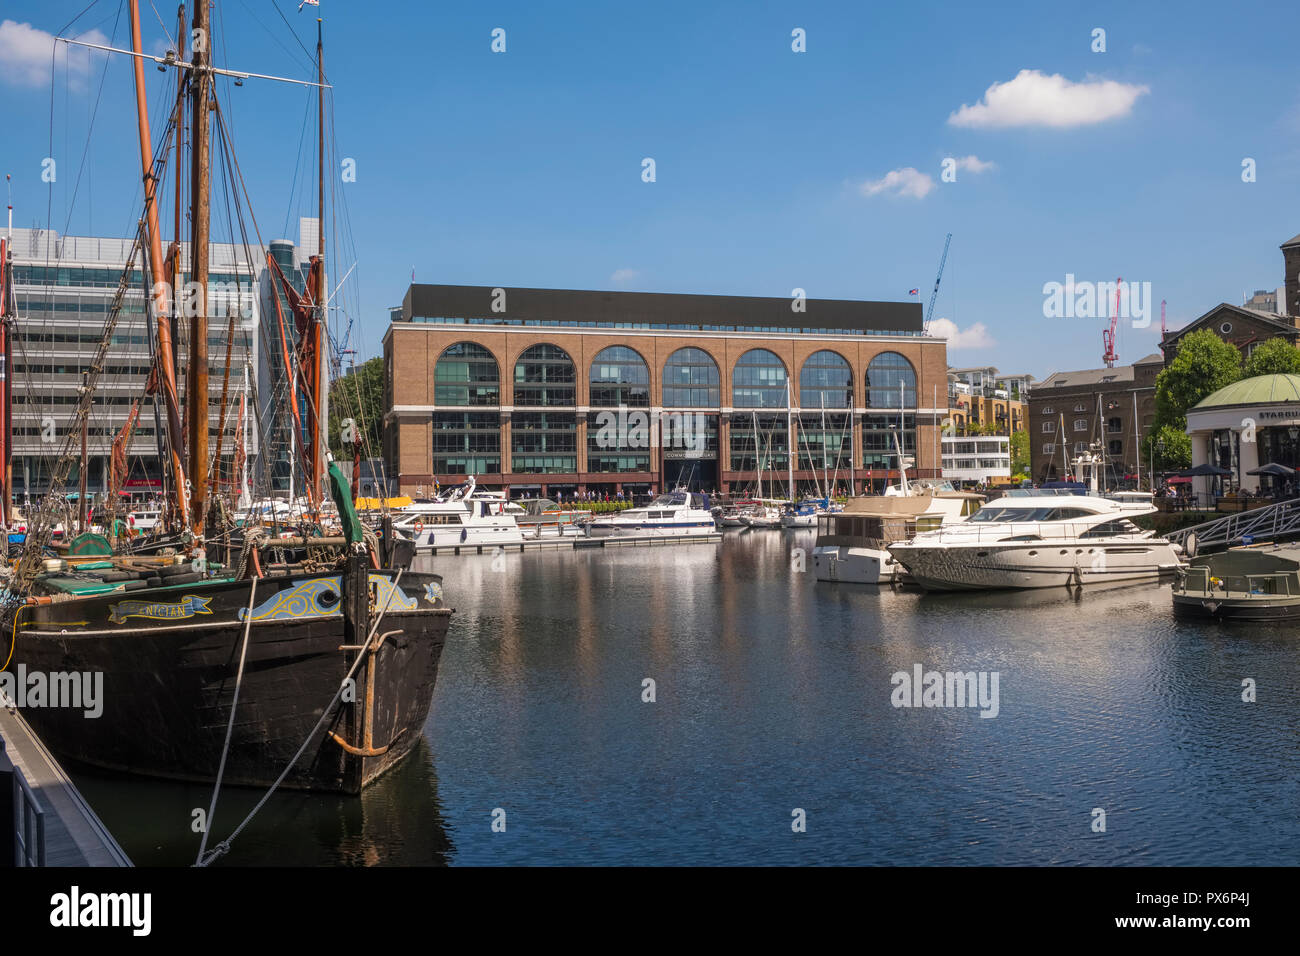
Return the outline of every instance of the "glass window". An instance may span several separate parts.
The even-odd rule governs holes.
[[[572,413],[514,412],[511,423],[511,468],[513,473],[570,474],[577,472],[577,431],[576,416]]]
[[[650,380],[648,366],[639,353],[625,346],[613,346],[602,350],[593,359],[590,370],[590,388],[589,405],[603,407],[650,407]]]
[[[742,355],[736,363],[733,373],[733,406],[745,408],[787,408],[785,364],[773,353],[764,349],[753,349]]]
[[[720,377],[718,366],[710,355],[702,349],[690,347],[676,350],[668,359],[663,369],[663,407],[703,407],[716,408],[721,406]]]
[[[514,373],[514,405],[529,407],[573,407],[576,403],[576,369],[567,352],[556,346],[548,344],[537,344],[525,350],[516,363]]]
[[[497,474],[501,472],[501,444],[499,415],[495,412],[434,412],[433,417],[433,432],[432,471],[438,475],[466,475]]]
[[[866,408],[895,408],[906,407],[915,408],[917,404],[917,377],[911,363],[901,354],[894,352],[883,352],[874,357],[868,365],[866,373]]]
[[[800,372],[800,406],[805,409],[825,408],[830,409],[846,409],[852,407],[852,375],[850,363],[835,351],[821,350],[809,355]]]
[[[491,352],[481,345],[466,342],[455,344],[444,350],[435,367],[435,404],[446,406],[494,406],[499,404],[499,367]]]

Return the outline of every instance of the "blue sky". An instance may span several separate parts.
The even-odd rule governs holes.
[[[787,296],[798,286],[811,297],[907,300],[911,287],[927,302],[946,233],[954,237],[935,313],[961,332],[949,362],[1033,374],[1098,365],[1105,318],[1045,318],[1043,286],[1073,273],[1079,280],[1150,282],[1155,305],[1150,329],[1119,328],[1121,363],[1155,351],[1161,298],[1174,328],[1221,302],[1282,283],[1280,243],[1300,232],[1300,79],[1293,63],[1300,10],[1294,3],[1064,4],[658,3],[652,5],[364,3],[322,0],[338,159],[356,160],[356,183],[332,182],[346,200],[351,239],[334,254],[333,276],[355,263],[356,342],[362,355],[377,353],[390,306],[399,303],[410,279],[471,284]],[[80,185],[76,175],[100,84],[101,60],[56,69],[52,110],[48,51],[33,58],[24,25],[55,33],[83,9],[89,0],[1,0],[0,26],[1,171],[12,173],[16,225],[47,224],[60,231],[127,234],[137,216],[138,172],[129,64],[109,62]],[[295,236],[297,217],[314,213],[313,94],[300,87],[248,80],[242,88],[220,88],[263,237]],[[217,63],[255,72],[309,77],[316,11],[287,0],[221,0]],[[67,31],[113,33],[119,0],[101,0]],[[164,48],[163,29],[147,0],[142,15],[146,48]],[[155,132],[164,76],[149,66]],[[41,162],[51,153],[60,161],[55,184],[41,182]],[[940,180],[944,158],[965,159],[954,183]],[[806,53],[791,51],[794,28],[806,30]],[[496,27],[506,30],[506,53],[490,51]],[[641,181],[644,157],[655,159],[656,182]],[[1245,157],[1256,162],[1256,182],[1241,181]],[[124,4],[114,46],[128,45]],[[1106,30],[1106,53],[1093,52],[1095,28]],[[174,4],[158,5],[173,30]]]

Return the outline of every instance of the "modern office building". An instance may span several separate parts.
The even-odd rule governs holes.
[[[83,376],[99,346],[133,241],[123,238],[63,236],[48,230],[15,228],[13,238],[17,317],[13,356],[14,487],[18,498],[43,494],[72,422]],[[209,255],[208,336],[210,449],[215,455],[223,387],[228,398],[222,443],[223,475],[231,475],[240,393],[244,388],[249,415],[243,431],[250,470],[258,455],[259,438],[274,416],[260,428],[253,418],[260,407],[268,416],[277,387],[283,391],[282,351],[269,352],[268,328],[259,323],[273,294],[262,249],[214,242]],[[138,259],[132,270],[105,367],[97,388],[88,431],[87,491],[105,491],[112,443],[139,398],[139,420],[127,449],[129,472],[124,490],[139,494],[157,493],[163,486],[158,444],[166,423],[144,392],[151,367],[151,324],[144,311],[145,277]],[[272,243],[273,250],[301,284],[301,259],[292,243]],[[179,387],[184,398],[188,321],[177,321]],[[180,262],[189,263],[188,242],[180,249]],[[75,489],[80,477],[74,466],[69,491]],[[224,377],[228,353],[231,373]],[[235,312],[233,339],[229,318]]]
[[[507,488],[513,496],[656,491],[683,483],[708,490],[754,491],[761,468],[766,492],[784,494],[791,468],[800,493],[830,484],[843,490],[879,488],[898,475],[895,436],[905,451],[912,476],[939,476],[939,430],[947,409],[946,342],[923,335],[921,307],[910,303],[426,285],[411,285],[385,336],[385,460],[401,491],[420,494],[474,475],[481,484]]]
[[[303,490],[293,486],[295,445],[292,414],[286,414],[291,376],[286,373],[286,348],[292,354],[297,338],[293,314],[288,297],[265,263],[264,253],[259,259],[258,286],[264,320],[261,335],[263,340],[258,371],[258,414],[266,459],[258,468],[269,492],[277,497],[288,497]],[[306,288],[311,257],[318,249],[319,219],[302,217],[299,221],[299,240],[297,244],[287,239],[272,240],[269,244],[270,255],[297,292],[302,293]],[[328,406],[322,414],[323,421],[328,421]],[[300,395],[300,407],[306,396]],[[283,320],[283,337],[279,326]]]

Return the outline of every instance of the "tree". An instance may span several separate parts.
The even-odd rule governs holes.
[[[350,370],[331,384],[329,395],[329,448],[336,458],[351,460],[354,450],[350,447],[345,448],[340,438],[341,421],[351,418],[356,422],[357,436],[362,443],[361,448],[362,457],[379,457],[382,453],[382,432],[384,384],[384,366],[382,357],[375,357]]]
[[[1027,429],[1012,433],[1010,437],[1011,467],[1012,472],[1029,474],[1031,465],[1030,441]]]
[[[1164,426],[1174,426],[1180,431],[1185,430],[1187,410],[1208,395],[1242,378],[1241,356],[1236,347],[1225,342],[1209,330],[1198,330],[1188,334],[1182,339],[1177,356],[1156,378],[1155,423],[1157,430]]]
[[[1144,444],[1144,461],[1149,462],[1154,461],[1154,471],[1182,470],[1191,467],[1191,445],[1190,438],[1183,429],[1173,425],[1164,425],[1146,437]]]
[[[1245,363],[1244,378],[1275,374],[1300,374],[1300,350],[1280,336],[1266,341],[1257,346]]]

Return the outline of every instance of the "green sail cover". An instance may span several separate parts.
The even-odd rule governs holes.
[[[350,545],[363,541],[362,525],[353,504],[350,485],[337,462],[331,462],[328,471],[331,494],[338,510],[346,541]]]
[[[108,556],[113,554],[112,548],[107,539],[100,535],[86,531],[71,540],[68,553],[72,556]]]

